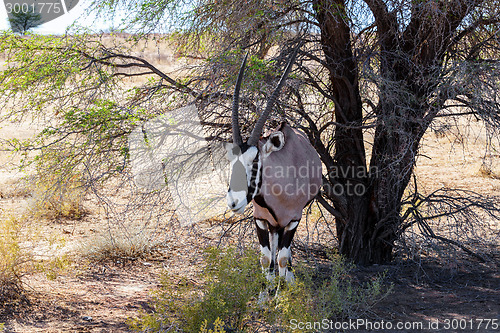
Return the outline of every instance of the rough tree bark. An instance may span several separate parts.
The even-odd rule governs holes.
[[[335,102],[334,114],[337,125],[335,132],[335,142],[334,165],[329,165],[327,186],[335,184],[334,190],[329,191],[331,195],[339,195],[343,197],[342,203],[343,207],[337,207],[338,210],[344,212],[344,216],[337,219],[337,233],[340,243],[340,252],[355,261],[361,263],[369,263],[371,251],[365,247],[366,242],[365,235],[370,233],[365,229],[371,225],[367,196],[354,193],[354,187],[358,184],[367,185],[367,179],[359,178],[358,175],[366,174],[366,157],[361,126],[363,117],[361,100],[359,92],[357,65],[352,52],[350,28],[342,18],[346,16],[345,9],[345,3],[341,0],[334,1],[316,1],[314,5],[318,21],[321,28],[321,42],[329,72],[331,94]],[[342,193],[333,193],[342,188]],[[339,175],[347,175],[347,177],[339,177]]]

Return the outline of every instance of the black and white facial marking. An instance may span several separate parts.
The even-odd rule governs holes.
[[[240,146],[228,143],[226,145],[227,157],[230,162],[231,172],[229,189],[226,197],[228,206],[234,213],[242,214],[245,208],[248,204],[259,192],[261,179],[261,162],[259,150],[254,146]]]
[[[230,143],[226,144],[227,157],[231,164],[231,170],[230,183],[226,199],[229,209],[239,214],[243,213],[244,209],[259,193],[262,180],[262,160],[268,157],[271,153],[281,150],[285,143],[283,132],[277,131],[265,139],[267,140],[261,147],[262,152],[255,146],[249,146],[244,144],[241,146],[235,145]]]

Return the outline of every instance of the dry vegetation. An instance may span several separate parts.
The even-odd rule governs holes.
[[[118,179],[108,187],[105,198],[82,192],[79,188],[78,175],[68,175],[65,184],[51,182],[50,176],[28,168],[20,172],[16,167],[20,157],[0,150],[0,301],[4,304],[0,321],[8,332],[128,332],[127,319],[137,317],[140,311],[151,312],[151,291],[157,288],[161,275],[167,273],[174,283],[182,280],[199,286],[203,248],[216,245],[258,248],[249,219],[239,223],[211,221],[187,227],[179,226],[173,213],[167,210],[153,215],[155,201],[167,198],[154,197],[151,207],[139,207],[141,194],[130,191]],[[411,320],[499,318],[498,300],[500,296],[499,251],[500,225],[486,216],[482,224],[464,234],[458,227],[439,220],[434,222],[442,236],[457,239],[486,258],[486,263],[480,263],[455,246],[424,238],[416,226],[398,249],[398,256],[394,265],[355,269],[350,275],[356,282],[368,281],[378,274],[386,272],[387,283],[394,283],[394,292],[368,312],[356,315],[381,320]],[[487,195],[498,195],[500,191],[500,146],[498,140],[491,142],[481,124],[471,119],[448,119],[451,128],[441,126],[439,131],[429,131],[422,144],[416,170],[419,187],[428,193],[441,188],[463,188]],[[301,223],[296,240],[295,250],[301,260],[312,257],[310,264],[322,267],[322,254],[334,246],[334,226],[313,206],[313,213]],[[193,60],[177,58],[168,43],[149,40],[137,46],[137,54],[174,77]],[[0,137],[25,139],[36,133],[36,126],[27,121],[19,125],[0,123]],[[143,82],[147,78],[134,78],[124,83],[133,85]],[[110,45],[124,40],[115,36],[105,38]],[[150,216],[162,217],[151,221]]]

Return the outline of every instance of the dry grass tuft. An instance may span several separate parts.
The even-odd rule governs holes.
[[[98,235],[92,237],[81,243],[81,245],[78,251],[82,256],[94,261],[115,260],[119,259],[126,260],[132,260],[148,256],[159,243],[153,240],[150,233],[144,230],[135,229],[132,227],[124,228],[117,230],[110,229]]]
[[[32,187],[32,197],[30,201],[30,213],[35,217],[41,217],[50,219],[65,218],[74,220],[82,218],[87,213],[83,206],[83,200],[84,192],[77,176],[72,176],[62,180],[58,178],[54,177],[38,178]]]
[[[23,180],[15,178],[10,178],[0,183],[0,198],[6,199],[17,198],[25,198],[31,196],[31,190]]]
[[[21,246],[21,224],[15,217],[2,213],[0,216],[0,309],[8,305],[13,301],[22,299],[24,292],[23,284],[21,279],[25,274],[29,272],[31,268],[30,264],[31,258],[29,254]]]
[[[481,177],[493,179],[498,180],[500,180],[500,174],[492,170],[492,168],[484,163],[482,163],[480,167],[478,172]]]

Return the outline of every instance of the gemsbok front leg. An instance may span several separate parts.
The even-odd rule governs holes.
[[[294,279],[294,275],[291,268],[291,244],[298,225],[300,221],[292,221],[284,228],[282,233],[279,233],[278,252],[277,262],[278,262],[279,275],[284,278],[286,282],[292,282]]]
[[[267,221],[259,219],[255,219],[256,227],[257,234],[260,245],[261,252],[262,256],[260,261],[262,269],[268,281],[273,281],[275,276],[275,266],[277,250],[279,241],[279,237],[276,231],[276,228],[272,227]]]
[[[275,257],[272,255],[272,251],[269,228],[268,222],[264,220],[259,219],[255,219],[256,229],[257,234],[260,246],[261,254],[262,255],[260,261],[263,273],[264,273],[267,279],[271,281],[274,276]]]

